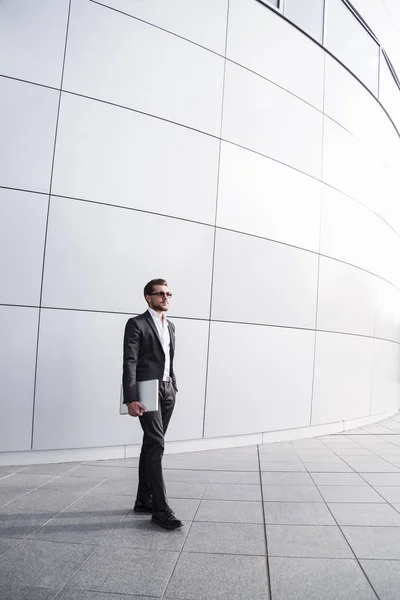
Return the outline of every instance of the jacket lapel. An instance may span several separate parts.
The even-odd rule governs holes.
[[[172,328],[170,326],[169,322],[167,321],[168,328],[170,337],[170,344],[171,348],[170,349],[173,357],[174,353],[175,344],[174,333],[172,332]]]
[[[164,351],[162,345],[156,326],[151,315],[149,311],[146,311],[145,315],[147,320],[155,335],[159,343],[162,350]],[[174,335],[170,326],[169,322],[167,320],[168,331],[169,329],[170,343],[170,351],[174,356],[174,350],[175,344]]]
[[[163,351],[163,349],[162,345],[157,329],[155,325],[152,317],[148,310],[145,314],[145,315],[148,322],[159,344],[162,351]]]

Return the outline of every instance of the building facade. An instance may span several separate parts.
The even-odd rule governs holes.
[[[170,449],[192,449],[259,442],[336,431],[395,413],[400,401],[400,85],[400,11],[395,0],[289,0],[272,2],[251,0],[5,0],[0,3],[0,83],[2,144],[0,167],[0,308],[1,338],[0,463],[15,463],[135,455],[142,433],[137,421],[119,415],[123,332],[126,319],[147,309],[141,292],[147,280],[165,277],[173,294],[169,315],[177,331],[176,369],[180,393],[169,433]]]

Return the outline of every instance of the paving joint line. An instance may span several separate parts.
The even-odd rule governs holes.
[[[263,526],[265,549],[265,556],[266,570],[267,582],[269,597],[272,600],[271,576],[269,563],[268,544],[266,524],[264,506],[264,501],[263,486],[261,464],[259,448],[259,445],[257,445],[257,449],[259,468],[260,489],[261,497],[261,506],[263,522]]]

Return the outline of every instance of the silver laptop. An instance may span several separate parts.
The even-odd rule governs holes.
[[[137,382],[138,394],[139,402],[147,408],[149,412],[158,411],[159,382],[157,379],[153,380],[143,381]],[[120,414],[125,415],[129,414],[128,409],[126,404],[124,404],[123,386],[121,384],[120,399]]]

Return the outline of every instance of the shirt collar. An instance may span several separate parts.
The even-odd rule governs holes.
[[[150,314],[153,318],[153,319],[157,319],[161,320],[161,315],[157,312],[152,309],[153,308],[148,307],[148,310]],[[165,313],[164,312],[165,316],[165,320],[167,321],[167,317]]]

